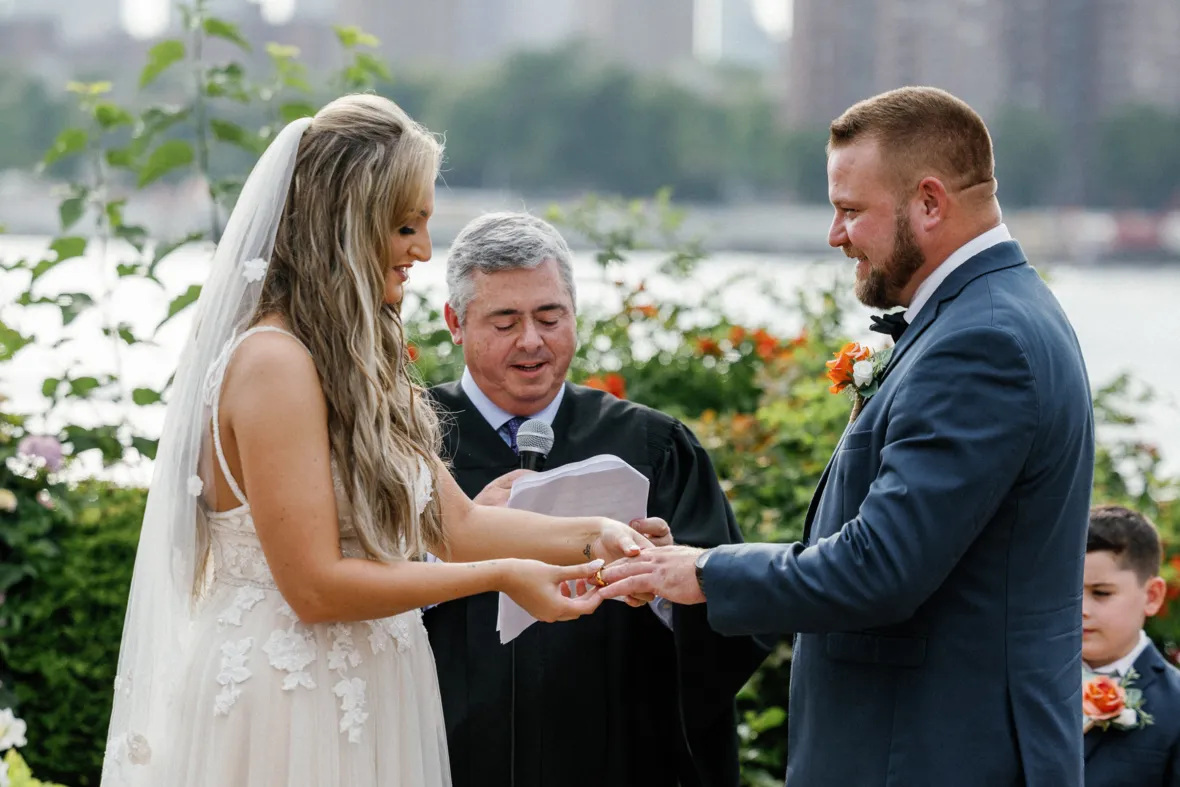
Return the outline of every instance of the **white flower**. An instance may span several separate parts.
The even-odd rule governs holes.
[[[260,281],[265,277],[268,266],[268,262],[264,259],[260,258],[256,258],[243,263],[243,275],[247,282],[255,282]]]
[[[187,490],[190,495],[196,497],[201,495],[203,491],[203,481],[198,475],[192,475],[187,482]]]
[[[262,649],[269,657],[270,665],[274,668],[290,672],[299,672],[317,659],[313,642],[309,634],[305,632],[274,630]]]
[[[868,360],[862,360],[854,364],[853,369],[853,381],[855,386],[859,388],[865,386],[873,380],[874,371],[872,362]]]
[[[247,638],[237,642],[225,642],[221,648],[222,657],[221,664],[221,671],[216,679],[222,686],[243,682],[251,677],[251,672],[246,665],[253,639]]]
[[[265,598],[265,594],[261,589],[250,586],[246,586],[239,589],[230,607],[225,610],[218,618],[219,625],[223,627],[230,625],[237,626],[241,625],[243,613],[250,610],[259,602]]]
[[[1124,708],[1118,716],[1114,720],[1114,725],[1125,727],[1133,727],[1137,725],[1138,721],[1138,715],[1135,709],[1129,708]]]
[[[146,765],[150,763],[151,759],[151,748],[145,736],[137,733],[128,733],[126,737],[126,747],[128,760],[135,765]]]
[[[25,735],[27,727],[24,721],[16,717],[12,709],[2,709],[0,713],[0,752],[26,745],[27,741]]]
[[[0,760],[0,787],[10,787],[10,783],[8,773],[9,768],[8,764]]]
[[[364,723],[369,715],[364,711],[366,682],[361,679],[354,678],[342,680],[335,685],[334,692],[341,700],[341,709],[343,713],[340,720],[339,728],[342,733],[347,732],[350,743],[359,743]]]

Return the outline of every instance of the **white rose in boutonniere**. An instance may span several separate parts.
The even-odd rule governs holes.
[[[832,384],[828,389],[832,393],[849,392],[853,401],[853,408],[850,420],[855,419],[866,401],[878,391],[887,365],[892,352],[892,348],[876,352],[866,346],[853,342],[844,345],[834,356],[835,360],[825,362],[828,369],[827,377]]]

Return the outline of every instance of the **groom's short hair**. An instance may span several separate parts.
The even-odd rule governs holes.
[[[927,176],[937,176],[950,191],[990,185],[990,197],[995,192],[993,144],[985,122],[968,104],[943,90],[930,87],[902,87],[856,103],[831,123],[827,151],[871,139],[877,141],[881,148],[883,158],[892,169],[900,193],[906,193]]]
[[[1159,573],[1162,557],[1161,541],[1156,526],[1143,514],[1119,505],[1101,505],[1091,508],[1086,553],[1103,551],[1110,552],[1121,569],[1134,571],[1142,584]]]

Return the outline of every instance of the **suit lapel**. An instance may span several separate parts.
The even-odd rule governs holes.
[[[954,300],[971,281],[990,273],[1027,263],[1018,241],[1005,241],[977,254],[955,270],[940,284],[927,306],[920,311],[914,323],[910,325],[895,346],[883,373],[882,380],[888,375],[905,353],[932,324],[941,312],[944,303]],[[828,479],[844,438],[851,427],[850,422],[825,468],[814,492],[805,519],[803,544],[809,544],[815,517]]]
[[[968,284],[984,275],[1026,263],[1026,257],[1017,241],[1005,241],[983,251],[968,260],[952,272],[938,287],[925,308],[921,309],[915,321],[907,329],[895,346],[883,374],[882,379],[889,374],[905,353],[932,324],[941,312],[944,304],[954,300]]]
[[[1146,697],[1148,689],[1165,670],[1169,668],[1156,648],[1153,644],[1149,644],[1135,660],[1133,667],[1138,676],[1131,687],[1143,692],[1143,703],[1147,703]],[[1094,753],[1110,735],[1110,731],[1105,731],[1095,728],[1085,734],[1084,743],[1084,758],[1087,762]],[[1144,707],[1145,711],[1149,714],[1153,711],[1148,707]]]

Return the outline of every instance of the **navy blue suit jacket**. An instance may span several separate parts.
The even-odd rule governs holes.
[[[1154,646],[1149,646],[1135,661],[1134,668],[1139,677],[1131,686],[1143,691],[1143,710],[1153,716],[1153,724],[1137,730],[1093,729],[1085,735],[1085,787],[1180,787],[1180,671],[1168,664]]]
[[[1078,787],[1082,782],[1081,681],[1081,587],[1094,458],[1093,419],[1089,385],[1079,345],[1062,308],[1012,240],[972,257],[948,276],[894,348],[883,384],[844,433],[812,499],[803,543],[734,545],[715,548],[705,565],[703,578],[710,624],[724,635],[796,632],[790,691],[787,780],[792,787],[1005,787]]]

